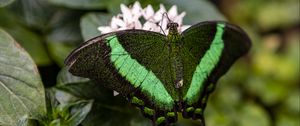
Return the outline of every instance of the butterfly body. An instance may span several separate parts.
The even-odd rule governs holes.
[[[66,60],[70,72],[76,75],[90,78],[109,88],[119,92],[128,98],[129,102],[139,107],[144,116],[153,120],[153,125],[168,125],[177,121],[177,115],[180,111],[185,118],[199,119],[204,121],[203,114],[209,94],[213,90],[218,79],[227,72],[230,67],[238,58],[247,53],[250,47],[250,40],[244,32],[236,26],[223,22],[211,21],[213,22],[203,22],[195,25],[180,34],[177,30],[178,24],[173,22],[168,24],[169,31],[168,35],[142,30],[124,30],[101,35],[86,42],[72,52]]]

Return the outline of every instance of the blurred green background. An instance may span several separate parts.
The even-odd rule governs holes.
[[[211,94],[205,114],[207,126],[300,126],[300,90],[299,86],[300,56],[299,48],[300,34],[300,5],[299,0],[193,0],[186,1],[181,0],[147,0],[139,2],[145,7],[150,4],[157,10],[159,6],[159,3],[163,3],[168,9],[173,5],[178,5],[179,12],[185,11],[187,14],[184,20],[184,24],[193,24],[201,21],[210,20],[221,20],[225,19],[242,27],[249,35],[252,40],[253,44],[252,48],[248,55],[239,60],[224,77],[221,78],[215,91]],[[120,2],[129,5],[135,2],[132,0],[26,0],[0,0],[0,28],[11,34],[13,38],[25,48],[37,64],[45,87],[48,88],[58,86],[57,75],[63,66],[63,62],[68,53],[85,40],[99,34],[97,31],[97,26],[104,25],[108,25],[112,15],[120,14]],[[106,118],[111,121],[104,124],[106,125],[119,125],[114,123],[120,119],[125,120],[129,117],[123,116],[114,119]],[[93,125],[88,120],[97,120],[97,118],[88,118],[82,125]],[[121,99],[122,103],[116,102],[111,102],[111,104],[127,105],[121,97],[116,99]],[[184,126],[192,122],[186,120],[181,120],[180,124]],[[117,116],[108,109],[103,112],[110,113],[105,116]],[[135,111],[131,107],[128,111]],[[90,92],[88,89],[83,92]],[[105,97],[108,102],[109,98]]]

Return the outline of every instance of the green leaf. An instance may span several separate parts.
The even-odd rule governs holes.
[[[244,104],[238,114],[239,115],[240,115],[238,120],[239,122],[238,126],[239,125],[244,126],[270,126],[270,121],[269,121],[267,113],[262,108],[255,104],[249,103],[248,104]]]
[[[36,64],[43,66],[50,64],[52,62],[47,53],[46,50],[45,46],[43,44],[42,39],[39,35],[34,33],[28,29],[27,29],[23,27],[15,27],[15,29],[9,29],[8,32],[10,32],[16,39],[25,49],[33,58]]]
[[[55,14],[59,17],[52,20],[50,25],[49,23],[49,25],[51,28],[51,30],[47,36],[47,45],[49,52],[50,56],[52,57],[55,62],[61,66],[65,65],[63,64],[64,60],[69,53],[75,48],[76,43],[78,43],[82,42],[82,38],[80,33],[79,22],[81,16],[81,12],[71,11],[62,11]]]
[[[138,110],[130,106],[123,96],[113,96],[113,92],[110,90],[105,88],[99,84],[88,81],[84,81],[72,75],[66,71],[68,69],[63,69],[60,73],[58,77],[60,84],[56,88],[62,91],[68,92],[78,98],[83,99],[93,99],[94,101],[92,109],[88,115],[82,123],[82,125],[86,126],[103,125],[109,125],[120,126],[127,125],[131,126],[140,125],[151,125],[150,121],[142,116]],[[66,96],[65,95],[65,99],[61,99],[61,101],[72,101],[72,97]],[[64,78],[68,75],[68,79],[59,79]],[[66,83],[70,81],[72,83]]]
[[[84,126],[91,126],[100,125],[100,126],[104,125],[111,126],[151,126],[151,123],[149,119],[144,118],[141,114],[136,108],[122,105],[115,104],[111,104],[99,102],[95,102],[91,111],[82,124]],[[110,97],[105,101],[109,101],[111,97]]]
[[[97,36],[101,34],[101,32],[96,29],[100,26],[105,26],[109,25],[112,17],[112,15],[103,13],[89,13],[85,15],[81,18],[80,26],[81,28],[81,33],[85,41],[86,40],[87,40]]]
[[[86,99],[93,99],[97,101],[106,100],[106,98],[113,97],[113,92],[110,90],[105,88],[100,84],[95,83],[86,78],[84,78],[72,75],[73,74],[69,73],[67,68],[63,68],[59,73],[57,79],[58,83],[59,82],[56,86],[56,88],[67,92],[79,98]],[[112,98],[112,101],[108,101],[107,103],[115,103]],[[124,106],[126,102],[119,102],[117,103],[122,103]],[[117,99],[119,99],[118,96]]]
[[[74,96],[71,94],[62,90],[56,89],[55,90],[55,96],[59,103],[61,103],[57,106],[54,106],[57,108],[58,112],[55,112],[61,115],[57,117],[60,118],[62,124],[65,124],[69,126],[76,126],[80,124],[85,118],[92,108],[93,100],[84,100]]]
[[[39,120],[41,125],[50,126],[61,126],[59,125],[68,126],[78,126],[85,118],[92,108],[93,100],[84,100],[77,97],[65,91],[55,88],[51,88],[46,90],[47,92],[47,116],[45,116]]]
[[[51,22],[50,22],[49,26],[51,29],[48,34],[47,37],[47,42],[55,42],[70,43],[74,43],[78,42],[78,43],[82,41],[82,38],[80,34],[80,29],[79,25],[80,21],[80,17],[82,16],[83,12],[81,11],[75,11],[63,10],[65,11],[60,11],[54,14],[56,18],[52,18]]]
[[[68,119],[66,123],[70,125],[68,126],[76,126],[78,125],[83,121],[90,111],[91,110],[93,101],[91,100],[89,101],[79,101],[74,104],[72,108],[71,114],[72,114],[70,118],[71,119]]]
[[[278,113],[277,115],[276,126],[299,126],[299,113],[295,114],[296,115],[292,115],[285,113]]]
[[[67,0],[46,0],[49,2],[56,5],[60,6],[69,7],[67,8],[83,9],[101,9],[105,8],[105,6],[107,2],[104,0],[71,0],[73,1]]]
[[[58,107],[59,103],[56,98],[55,95],[55,89],[53,88],[47,88],[45,89],[46,97],[46,101],[47,113],[44,117],[44,119],[40,120],[40,123],[46,124],[50,124],[55,120],[56,110],[55,112],[57,105]]]
[[[126,4],[132,2],[133,4],[134,0],[108,0],[110,1],[104,0],[75,0],[71,1],[61,0],[46,0],[49,2],[55,5],[70,8],[84,10],[101,10],[106,9],[110,11],[108,12],[112,12],[114,13],[118,11],[119,11],[119,7],[121,3]]]
[[[268,2],[262,5],[264,6],[257,9],[260,11],[254,16],[256,16],[255,19],[259,26],[264,30],[269,30],[273,28],[285,28],[293,26],[299,24],[300,19],[299,12],[299,1],[271,1],[273,2]],[[294,17],[290,15],[293,13],[295,13]]]
[[[13,2],[15,1],[13,0],[0,0],[0,7],[3,7],[8,5],[12,3]]]
[[[212,6],[214,5],[208,2],[210,1],[202,0],[190,0],[187,2],[188,1],[178,0],[166,0],[161,2],[171,6],[175,4],[178,8],[178,12],[182,12],[182,11],[186,12],[186,15],[183,20],[186,23],[192,25],[199,22],[211,20],[225,20],[224,16],[220,13],[218,11],[215,6]]]
[[[26,114],[25,116],[21,117],[18,121],[16,126],[27,126],[28,122],[28,118]]]
[[[109,0],[109,2],[107,2],[107,7],[109,8],[107,8],[110,13],[115,15],[120,13],[120,4],[129,5],[128,3],[129,3],[133,4],[134,2],[134,0]]]
[[[57,84],[58,86],[61,85],[69,84],[74,83],[83,82],[87,82],[90,80],[87,78],[85,78],[72,75],[67,69],[69,68],[65,67],[59,72],[59,73],[57,77]]]
[[[58,65],[63,66],[64,64],[64,60],[67,56],[74,48],[74,47],[75,46],[71,45],[65,43],[55,42],[51,42],[47,43],[49,51],[49,52],[51,56]]]
[[[55,119],[57,120],[53,120],[49,125],[50,126],[61,126],[61,122],[60,119]]]
[[[38,120],[31,119],[26,115],[24,116],[20,119],[18,121],[16,126],[38,126],[37,121]]]
[[[37,116],[45,114],[46,110],[45,99],[45,95],[43,85],[34,61],[30,57],[20,46],[20,45],[16,43],[14,39],[4,31],[0,28],[0,97],[0,125],[15,126],[18,120],[23,117],[27,115],[32,118],[37,118]]]
[[[16,0],[16,2],[15,2],[9,6],[9,10],[21,20],[23,24],[25,24],[30,27],[37,29],[42,32],[46,31],[47,25],[54,12],[56,9],[52,7],[46,2],[43,1],[45,0]]]
[[[27,27],[22,24],[21,19],[20,19],[13,15],[14,14],[4,9],[0,9],[0,26],[12,35],[26,51],[30,54],[37,65],[48,65],[52,62],[51,61],[49,57],[43,44],[42,36],[32,31]]]

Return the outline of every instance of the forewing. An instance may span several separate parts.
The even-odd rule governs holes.
[[[183,45],[182,49],[183,69],[183,85],[182,90],[183,94],[183,115],[187,117],[198,118],[202,118],[203,110],[205,108],[207,99],[209,94],[213,89],[214,85],[221,76],[226,73],[232,64],[240,57],[246,54],[249,49],[251,44],[250,40],[243,30],[236,26],[223,22],[211,21],[213,22],[203,22],[195,25],[191,27],[182,33],[182,39]]]
[[[77,49],[72,52],[66,60],[66,63],[69,67],[69,71],[75,75],[90,78],[99,82],[105,82],[103,85],[117,91],[126,96],[130,99],[131,103],[141,107],[144,115],[155,120],[160,117],[159,122],[160,123],[166,122],[167,119],[160,118],[161,117],[168,117],[164,115],[169,112],[173,113],[168,115],[173,119],[178,116],[172,112],[175,105],[174,99],[178,99],[178,95],[177,95],[173,85],[174,81],[171,76],[172,74],[173,68],[169,59],[170,53],[165,36],[158,33],[141,30],[125,30],[100,36],[92,39],[86,42]]]
[[[115,34],[105,34],[91,39],[83,43],[77,48],[71,52],[65,61],[66,66],[69,68],[69,72],[70,72],[74,75],[89,78],[111,89],[119,91],[124,94],[126,94],[132,91],[133,89],[129,85],[123,84],[122,83],[122,79],[121,77],[116,75],[113,71],[108,68],[109,64],[105,59],[106,56],[109,55],[109,50],[106,48],[104,48],[106,44],[106,38]]]

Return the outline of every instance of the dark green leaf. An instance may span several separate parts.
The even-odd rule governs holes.
[[[115,104],[108,104],[101,102],[95,102],[90,114],[89,114],[83,122],[82,124],[85,126],[105,125],[110,126],[125,126],[123,125],[130,126],[151,126],[150,120],[147,119],[143,117],[139,111],[137,111],[137,109],[133,107],[130,108],[127,106]],[[109,98],[105,101],[110,101]]]
[[[26,115],[32,118],[37,118],[38,115],[42,115],[46,113],[45,99],[45,95],[43,85],[34,61],[30,57],[20,46],[20,45],[16,43],[14,39],[4,31],[0,28],[0,96],[0,125],[12,126],[16,125],[18,120]]]
[[[178,8],[179,12],[185,11],[186,12],[186,16],[185,16],[183,21],[188,24],[192,25],[199,22],[211,20],[225,20],[224,16],[220,13],[218,11],[214,5],[205,0],[190,0],[187,2],[188,1],[178,0],[167,0],[162,2],[167,4],[168,5],[176,5]]]
[[[89,100],[91,101],[79,101],[74,104],[71,111],[71,116],[67,121],[66,123],[70,125],[68,126],[76,126],[78,125],[83,121],[90,111],[91,110],[93,101]]]
[[[69,72],[65,66],[59,73],[57,77],[57,85],[62,85],[74,83],[85,82],[90,81],[88,80],[90,79],[86,78],[75,76],[70,73]]]
[[[59,117],[61,121],[62,124],[65,124],[69,126],[76,126],[80,124],[85,118],[92,108],[93,100],[83,100],[78,98],[67,92],[60,90],[55,90],[55,94],[56,98],[60,104],[57,106],[58,112],[60,116]]]
[[[107,1],[105,0],[71,0],[73,1],[65,0],[46,0],[49,2],[56,5],[61,6],[72,8],[79,9],[102,9],[106,7],[105,4],[106,6]]]
[[[32,57],[36,64],[41,65],[47,65],[51,63],[51,61],[49,57],[43,44],[43,42],[42,37],[38,34],[37,34],[26,27],[27,26],[22,25],[22,22],[10,12],[6,10],[2,9],[0,9],[0,26],[4,28],[8,32],[19,42]]]
[[[3,7],[8,5],[12,3],[13,2],[15,1],[13,0],[0,0],[0,7]]]
[[[108,11],[113,14],[115,14],[115,15],[120,13],[120,4],[122,4],[129,5],[127,4],[132,3],[135,1],[133,0],[109,0],[111,1],[107,2]]]
[[[96,90],[98,90],[102,87],[98,85],[89,81],[89,79],[72,75],[73,74],[69,73],[68,69],[65,67],[66,68],[62,68],[57,77],[57,88],[68,92],[72,94],[77,97],[87,99],[96,99],[97,97],[102,95],[103,94],[99,91]]]
[[[47,116],[45,116],[39,121],[44,125],[58,126],[62,125],[73,126],[78,126],[85,118],[92,108],[93,100],[84,100],[77,97],[67,92],[54,88],[50,88],[52,89],[47,89],[47,101],[48,99],[47,106]]]
[[[45,91],[46,95],[46,101],[47,113],[44,118],[45,119],[41,119],[40,122],[44,124],[48,124],[49,122],[49,124],[55,120],[56,111],[56,107],[60,104],[59,103],[56,98],[55,95],[55,89],[51,88],[47,88]]]
[[[68,53],[73,49],[75,44],[79,43],[83,40],[82,39],[80,32],[79,23],[80,16],[82,15],[81,12],[74,11],[62,11],[55,13],[55,14],[57,18],[54,18],[51,22],[50,26],[52,30],[51,30],[47,36],[47,44],[49,52],[54,61],[61,66],[63,66],[63,62]]]
[[[50,23],[49,26],[51,29],[48,34],[47,37],[47,41],[50,42],[54,42],[73,43],[78,43],[82,41],[82,38],[80,34],[80,27],[79,25],[80,21],[80,17],[81,17],[83,13],[80,11],[73,11],[63,10],[65,11],[60,11],[55,13],[54,16],[56,18],[52,18]]]
[[[20,121],[18,121],[16,126],[39,126],[37,123],[37,121],[33,119],[31,119],[26,115],[24,116],[20,119],[18,120]]]
[[[105,26],[110,25],[110,20],[111,22],[112,15],[103,13],[89,13],[85,15],[81,18],[80,27],[81,25],[81,33],[85,41],[86,40],[90,39],[101,34],[101,32],[96,29],[100,26]]]
[[[57,120],[53,120],[49,125],[50,126],[61,126],[61,125],[60,121],[61,123],[60,119],[55,119]]]
[[[260,107],[255,104],[247,103],[249,104],[244,104],[238,113],[238,114],[240,118],[238,121],[238,125],[245,126],[270,126],[270,123],[267,117],[267,113]]]
[[[67,56],[72,50],[75,47],[69,44],[57,42],[50,42],[48,43],[47,43],[50,55],[58,65],[63,66],[63,64],[64,60]]]
[[[45,0],[17,0],[10,6],[9,7],[10,11],[15,15],[21,20],[23,24],[25,24],[30,27],[40,30],[42,32],[44,32],[46,29],[48,25],[49,20],[52,16],[55,9],[45,2],[43,1]]]
[[[94,83],[89,81],[84,81],[72,75],[65,70],[67,69],[63,69],[60,73],[58,78],[60,81],[61,84],[57,86],[58,89],[63,91],[68,92],[75,96],[79,98],[86,99],[94,99],[94,103],[91,111],[83,122],[82,124],[85,126],[104,125],[112,125],[117,126],[130,125],[135,126],[135,124],[140,125],[150,125],[149,120],[142,117],[137,109],[130,107],[124,97],[120,96],[114,96],[112,91],[105,88],[99,84]],[[70,101],[68,96],[64,96],[68,99],[62,99],[62,101]],[[59,78],[65,78],[66,75],[68,79],[59,79]],[[66,83],[68,82],[74,82],[72,83]]]
[[[265,30],[269,30],[273,28],[280,28],[289,27],[294,25],[299,24],[300,19],[299,12],[299,1],[281,2],[277,1],[275,2],[268,2],[268,4],[264,4],[264,6],[260,8],[258,14],[254,16],[256,16],[255,20],[257,20],[258,24],[261,28]],[[293,13],[294,13],[297,15],[292,16],[290,15]],[[297,14],[295,13],[298,13],[298,16]]]

